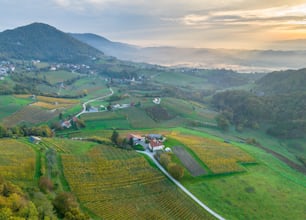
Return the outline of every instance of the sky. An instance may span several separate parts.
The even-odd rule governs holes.
[[[111,40],[135,44],[141,46],[170,46],[204,48],[260,49],[268,48],[276,42],[287,42],[299,39],[306,39],[306,0],[152,0],[32,0],[0,0],[0,31],[6,30],[36,22],[41,22],[49,24],[65,32],[82,33],[94,33],[105,37]]]

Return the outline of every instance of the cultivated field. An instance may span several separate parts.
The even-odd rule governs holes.
[[[173,153],[177,156],[186,168],[191,174],[193,176],[199,176],[203,175],[207,173],[204,169],[183,147],[174,146],[176,147],[171,148],[173,149]]]
[[[25,122],[26,123],[30,123],[35,124],[45,122],[53,118],[59,114],[59,112],[57,109],[56,111],[46,110],[36,107],[32,106],[25,106],[25,107],[11,115],[3,119],[3,124],[4,124],[9,127]]]
[[[30,101],[32,100],[26,100],[21,98],[15,97],[11,95],[0,96],[0,120],[6,117],[19,110],[24,106],[32,102]]]
[[[32,102],[31,106],[35,106],[51,110],[55,109],[66,108],[72,107],[72,106],[77,104],[81,102],[80,101],[75,99],[70,99],[58,98],[43,96],[37,96],[34,98],[33,99],[30,95],[24,94],[26,95],[15,95],[16,98],[24,99]]]
[[[257,161],[253,158],[248,154],[237,147],[227,143],[209,138],[199,137],[191,135],[177,134],[171,134],[170,136],[175,139],[178,140],[190,148],[205,165],[215,174],[238,172],[244,171],[244,168],[238,163],[253,163]]]
[[[151,167],[147,161],[141,156],[134,152],[130,152],[107,146],[99,146],[92,149],[85,155],[76,155],[66,154],[62,156],[63,167],[65,176],[73,192],[78,198],[82,205],[98,216],[104,219],[213,219],[204,210],[196,205],[157,170]]]
[[[33,181],[35,170],[35,152],[27,145],[16,140],[10,139],[0,139],[0,175],[6,179],[18,184],[23,185]]]

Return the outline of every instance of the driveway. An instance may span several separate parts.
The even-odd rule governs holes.
[[[150,157],[152,160],[163,173],[175,184],[192,199],[208,212],[215,217],[220,220],[225,220],[225,218],[224,218],[215,212],[202,202],[197,198],[188,190],[178,181],[171,176],[159,163],[154,157],[154,153],[153,153],[148,150],[144,151],[136,151],[138,152],[146,155]]]

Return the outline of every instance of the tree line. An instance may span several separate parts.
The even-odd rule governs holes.
[[[34,127],[29,127],[25,125],[19,126],[9,127],[3,126],[5,125],[0,125],[0,138],[11,137],[16,137],[31,136],[31,135],[43,137],[52,137],[53,135],[53,131],[48,127],[50,126],[45,125]]]

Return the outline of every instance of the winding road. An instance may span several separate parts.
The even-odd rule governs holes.
[[[224,218],[215,212],[202,202],[197,198],[188,190],[179,182],[175,179],[160,165],[151,152],[147,150],[148,151],[136,151],[138,152],[146,155],[149,156],[159,169],[175,184],[192,199],[203,208],[212,215],[216,218],[220,220],[225,220],[225,218]]]
[[[98,97],[94,99],[89,100],[85,102],[82,104],[83,110],[79,113],[76,115],[74,116],[77,117],[78,117],[83,114],[86,113],[86,105],[92,102],[106,98],[111,96],[115,93],[114,92],[110,86],[109,91],[110,89],[110,93],[106,95],[99,97]]]
[[[192,199],[203,208],[212,215],[219,220],[225,220],[225,218],[224,218],[215,212],[197,198],[179,182],[170,175],[158,162],[154,157],[153,153],[147,150],[148,151],[136,151],[142,154],[144,154],[150,157],[151,159],[162,172],[175,184]],[[99,97],[87,101],[82,104],[83,108],[83,110],[74,117],[78,117],[83,114],[86,113],[86,105],[97,100],[100,100],[111,96],[115,93],[114,92],[111,87],[110,89],[109,87],[110,92],[109,94]]]

